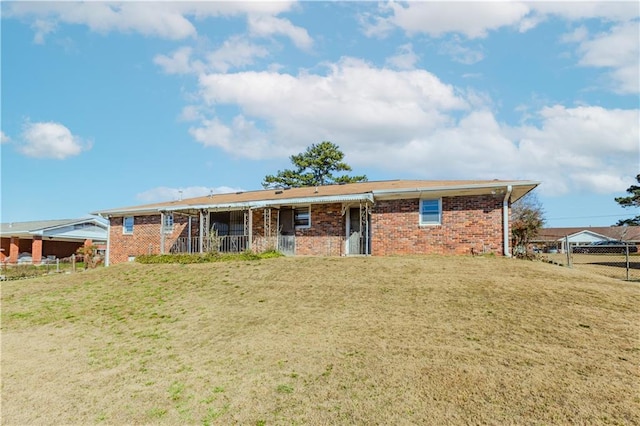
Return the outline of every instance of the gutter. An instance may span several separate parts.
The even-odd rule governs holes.
[[[503,249],[505,257],[511,257],[510,249],[509,221],[509,200],[513,189],[512,185],[507,185],[507,188],[503,202]]]
[[[409,188],[397,189],[375,190],[371,191],[375,196],[384,195],[397,195],[428,192],[464,190],[499,188],[503,188],[506,184],[508,188],[512,188],[513,186],[534,185],[538,182],[526,181],[508,182],[500,181],[495,183],[468,184],[456,185]]]
[[[263,200],[259,200],[251,202],[241,202],[235,203],[213,204],[186,205],[166,207],[162,209],[167,212],[186,209],[199,209],[240,210],[245,210],[283,205],[303,205],[329,203],[356,201],[368,201],[373,202],[373,197],[371,193],[362,193],[364,194],[341,195],[314,197],[304,197],[283,199]]]

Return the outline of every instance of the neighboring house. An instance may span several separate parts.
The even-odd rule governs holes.
[[[69,257],[84,245],[103,245],[105,249],[108,236],[108,224],[104,219],[97,217],[90,218],[4,223],[0,224],[0,233],[1,241],[0,262],[17,263],[22,255],[30,257],[28,263],[39,264],[45,259],[62,258]]]
[[[143,254],[175,253],[259,251],[275,249],[289,255],[369,255],[494,253],[509,256],[510,227],[509,222],[510,205],[538,186],[538,181],[423,181],[395,180],[284,189],[276,189],[220,194],[174,201],[94,212],[110,221],[106,264],[125,262]]]
[[[608,227],[576,227],[554,228],[545,228],[541,229],[538,236],[534,238],[531,242],[544,250],[557,250],[562,253],[566,253],[566,248],[567,240],[570,246],[577,246],[586,245],[594,242],[615,240],[628,242],[636,245],[640,244],[640,226],[610,226]]]

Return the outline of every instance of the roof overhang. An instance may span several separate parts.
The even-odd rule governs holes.
[[[514,202],[521,198],[537,186],[540,182],[528,181],[509,182],[501,181],[495,183],[471,184],[452,186],[428,187],[386,190],[376,190],[372,191],[375,199],[387,200],[413,198],[433,197],[437,198],[441,197],[462,196],[487,195],[504,196],[511,187],[511,192],[510,201]]]
[[[373,195],[370,193],[362,194],[339,195],[331,196],[292,198],[284,199],[236,203],[211,204],[173,206],[166,208],[161,208],[156,211],[172,212],[184,210],[246,210],[256,208],[262,208],[301,205],[353,202],[373,202]]]
[[[204,210],[215,211],[245,210],[258,208],[273,207],[335,203],[367,202],[372,203],[376,200],[405,199],[410,198],[491,195],[504,198],[509,193],[511,202],[517,201],[537,186],[540,182],[528,181],[486,181],[479,183],[465,183],[408,188],[384,189],[376,190],[369,187],[361,192],[346,193],[330,195],[311,194],[297,197],[257,199],[234,202],[228,199],[223,202],[216,202],[212,198],[210,203],[200,198],[196,200],[151,205],[104,210],[93,213],[106,218],[136,215],[152,215],[164,212],[172,212],[190,215],[195,215]]]

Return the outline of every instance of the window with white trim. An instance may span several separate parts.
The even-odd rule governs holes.
[[[174,218],[173,213],[166,213],[162,216],[164,216],[163,227],[163,232],[168,233],[169,233],[173,232],[174,226]]]
[[[128,217],[124,217],[123,220],[123,234],[133,234],[134,224],[134,218],[135,217],[132,216]]]
[[[421,199],[419,207],[420,211],[420,216],[419,225],[441,225],[442,208],[442,204],[441,199]]]
[[[296,229],[304,228],[308,228],[311,226],[310,219],[310,205],[305,207],[296,207],[294,210],[294,225]]]

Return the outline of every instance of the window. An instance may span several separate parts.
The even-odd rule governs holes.
[[[134,222],[134,217],[130,216],[132,217],[124,217],[123,222],[123,234],[133,234]]]
[[[441,222],[441,211],[442,211],[440,199],[424,199],[420,201],[420,225],[439,225]]]
[[[174,217],[172,213],[167,214],[165,213],[164,215],[163,230],[165,233],[169,233],[173,232],[174,224]]]
[[[304,207],[298,207],[294,209],[294,222],[295,228],[310,228],[310,206]]]

